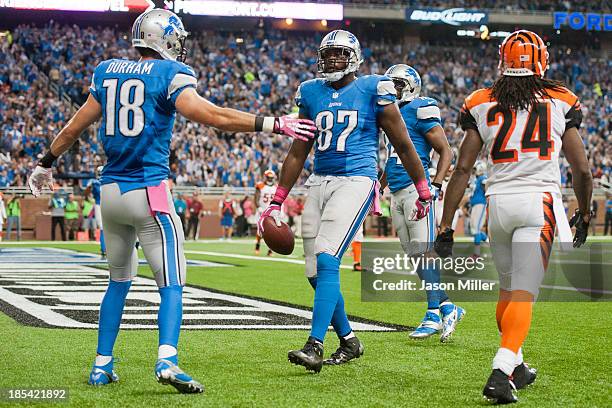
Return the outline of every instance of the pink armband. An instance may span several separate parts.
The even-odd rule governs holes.
[[[427,179],[422,179],[415,183],[415,187],[417,192],[420,199],[426,201],[431,200],[431,192],[429,188],[429,186],[426,180]]]
[[[274,202],[281,204],[284,202],[287,197],[289,193],[289,190],[279,185],[276,189],[275,194],[272,200]]]

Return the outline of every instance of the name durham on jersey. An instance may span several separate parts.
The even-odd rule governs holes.
[[[128,74],[151,74],[151,71],[154,65],[152,62],[142,62],[127,61],[123,62],[111,62],[107,67],[105,73]]]

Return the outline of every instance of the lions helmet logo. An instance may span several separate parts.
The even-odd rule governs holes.
[[[167,26],[163,27],[163,31],[162,39],[164,39],[169,35],[170,35],[176,31],[180,31],[181,29],[181,25],[182,25],[178,17],[173,15],[169,17],[168,24]]]

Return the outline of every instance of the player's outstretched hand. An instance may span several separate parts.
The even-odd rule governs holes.
[[[264,230],[263,223],[264,219],[268,217],[273,217],[274,221],[279,228],[281,225],[281,205],[273,203],[266,208],[260,217],[257,223],[258,229],[258,233],[261,237]]]
[[[454,235],[454,230],[450,228],[447,228],[443,231],[439,232],[436,238],[434,245],[434,250],[440,257],[444,258],[448,257],[452,255],[452,250],[454,242],[453,233]]]
[[[314,138],[314,133],[316,129],[314,122],[308,119],[303,119],[297,118],[291,115],[284,116],[275,118],[274,128],[273,133],[284,135],[303,141],[307,141],[310,139]]]
[[[583,245],[587,239],[589,226],[592,215],[592,213],[588,216],[588,220],[586,220],[583,214],[577,209],[572,217],[569,222],[570,227],[575,227],[575,234],[573,240],[573,247],[577,248]]]
[[[40,196],[42,189],[46,187],[53,191],[53,185],[52,168],[45,168],[39,165],[35,167],[35,168],[28,180],[28,184],[31,192],[36,197]]]

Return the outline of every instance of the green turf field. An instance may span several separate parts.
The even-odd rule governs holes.
[[[68,388],[70,406],[178,406],[345,407],[349,406],[440,407],[480,406],[485,404],[481,397],[481,390],[490,372],[491,360],[498,346],[498,335],[494,316],[495,304],[490,302],[463,303],[468,312],[450,343],[442,344],[435,338],[419,342],[409,340],[406,332],[358,332],[367,349],[362,358],[341,367],[326,367],[317,376],[287,362],[287,350],[302,347],[307,335],[307,330],[189,330],[181,333],[180,366],[206,386],[205,395],[177,395],[173,389],[155,383],[153,367],[156,358],[157,334],[154,330],[127,330],[120,333],[115,350],[118,361],[115,366],[121,382],[100,388],[89,387],[86,383],[96,349],[96,331],[89,329],[58,329],[25,326],[0,312],[0,388]],[[520,405],[538,407],[612,407],[612,343],[610,334],[612,310],[611,302],[536,303],[531,331],[525,345],[525,360],[540,371],[535,385],[518,393]],[[187,259],[212,261],[232,265],[215,267],[189,266],[188,284],[306,307],[311,306],[313,292],[303,275],[301,247],[297,246],[289,262],[278,262],[281,257],[252,259],[252,246],[250,242],[190,242],[186,244]],[[425,310],[423,304],[394,302],[380,303],[361,303],[360,274],[342,268],[341,279],[348,314],[384,323],[415,326]],[[86,244],[59,244],[54,247],[97,253],[98,246]],[[337,340],[331,331],[326,340],[326,355],[336,350]],[[152,276],[147,267],[140,267],[139,276]],[[20,245],[24,247],[52,245],[35,243]],[[0,249],[18,247],[14,245],[0,245]],[[0,402],[1,406],[11,406],[15,403]]]

